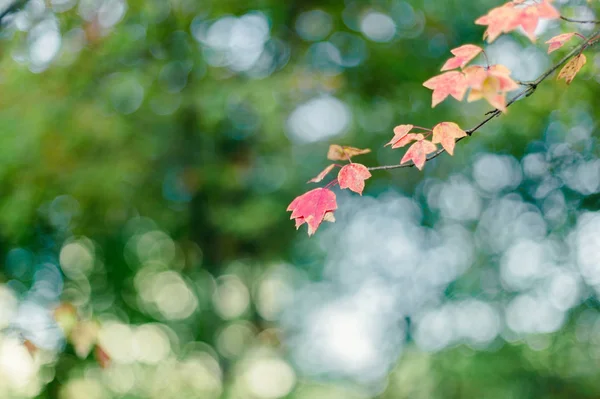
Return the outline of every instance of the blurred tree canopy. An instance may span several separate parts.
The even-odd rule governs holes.
[[[421,83],[436,74],[452,48],[467,43],[482,44],[483,29],[472,22],[501,1],[370,0],[366,1],[29,0],[16,4],[3,0],[0,70],[0,240],[3,262],[0,290],[0,398],[372,398],[597,398],[600,334],[598,250],[600,174],[597,142],[598,56],[591,49],[587,65],[570,87],[548,80],[531,96],[457,146],[455,157],[440,156],[421,172],[412,169],[374,173],[362,198],[341,194],[338,221],[312,240],[295,231],[285,210],[292,198],[307,190],[305,182],[325,167],[328,143],[373,149],[362,159],[369,165],[398,163],[401,155],[382,146],[400,122],[429,126],[448,119],[469,127],[479,122],[490,106],[447,101],[431,110],[431,93]],[[509,66],[518,80],[533,80],[557,59],[517,32],[484,47],[491,60]],[[562,15],[592,20],[600,8],[596,1],[555,1]],[[540,42],[564,31],[593,32],[593,24],[576,26],[554,21],[539,26]]]

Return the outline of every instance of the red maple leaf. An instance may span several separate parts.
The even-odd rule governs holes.
[[[336,197],[332,190],[324,188],[317,188],[295,198],[288,207],[286,211],[292,211],[290,219],[295,219],[296,226],[297,230],[302,224],[307,223],[308,227],[308,235],[310,236],[314,234],[323,220],[330,221],[334,220],[332,212],[337,208]]]
[[[365,180],[371,177],[371,173],[369,172],[368,168],[361,164],[355,163],[354,163],[343,166],[338,175],[338,179],[339,185],[341,189],[349,188],[350,190],[360,194],[361,196],[363,190],[365,186]]]
[[[411,160],[412,160],[416,167],[421,171],[427,159],[426,158],[427,154],[434,152],[437,148],[436,145],[429,141],[425,140],[420,140],[413,144],[407,151],[401,160],[401,164],[403,164]]]
[[[549,44],[548,53],[549,54],[559,49],[560,48],[577,33],[573,32],[570,32],[572,33],[566,33],[555,36],[544,43]]]
[[[467,89],[467,84],[463,73],[456,71],[451,71],[433,77],[422,84],[433,91],[432,100],[432,107],[434,107],[445,99],[449,95],[460,101],[462,100]]]
[[[433,128],[433,132],[432,143],[441,143],[442,147],[451,155],[453,155],[455,144],[456,139],[467,136],[466,132],[461,129],[456,123],[450,122],[443,122],[438,124]]]
[[[484,50],[478,46],[470,44],[467,44],[451,50],[451,52],[455,57],[448,59],[442,67],[441,71],[451,70],[459,67],[462,68],[469,62]]]

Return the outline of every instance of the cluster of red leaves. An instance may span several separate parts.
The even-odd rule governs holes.
[[[460,67],[463,71],[455,71],[445,72],[426,81],[423,85],[433,91],[432,100],[432,108],[450,96],[461,102],[466,93],[470,89],[469,97],[466,99],[470,102],[484,98],[494,107],[504,112],[506,108],[506,94],[520,86],[510,77],[510,70],[502,65],[494,65],[487,67],[476,65],[465,67],[468,63],[484,50],[480,47],[472,44],[467,44],[451,50],[453,57],[446,61],[441,70],[443,71]]]
[[[327,188],[316,188],[294,199],[286,209],[292,213],[290,218],[295,220],[296,230],[305,223],[308,225],[308,236],[313,235],[323,221],[335,222],[335,220],[333,212],[337,209],[337,205],[335,193],[331,190]],[[371,177],[371,174],[366,166],[358,163],[352,163],[351,158],[354,156],[369,153],[371,149],[360,149],[352,147],[336,145],[334,144],[329,147],[327,158],[334,161],[348,161],[349,163],[343,166],[336,164],[330,164],[314,178],[308,181],[308,183],[317,183],[321,181],[336,167],[341,167],[337,177],[332,183],[339,184],[341,189],[349,189],[361,195],[365,185],[365,180]]]
[[[453,155],[456,140],[467,135],[456,123],[450,122],[443,122],[436,125],[427,135],[431,134],[431,141],[427,140],[425,135],[421,133],[409,133],[413,130],[414,126],[410,124],[399,125],[394,128],[394,137],[386,145],[391,145],[393,149],[400,148],[414,142],[409,148],[401,160],[401,164],[412,161],[416,167],[421,171],[427,159],[427,155],[437,151],[437,144],[441,144],[444,149],[451,155]]]
[[[432,129],[416,128],[424,131],[424,133],[411,133],[415,126],[410,124],[401,125],[394,127],[394,137],[386,145],[391,145],[393,150],[411,144],[399,163],[404,164],[412,161],[420,171],[427,160],[427,156],[438,149],[436,144],[440,144],[449,154],[453,155],[456,140],[468,135],[454,122],[441,122]],[[334,212],[337,208],[336,195],[331,189],[325,187],[311,190],[295,198],[286,209],[292,212],[290,218],[295,220],[296,229],[306,223],[308,227],[308,235],[310,236],[314,234],[323,221],[335,222]],[[357,155],[368,153],[370,149],[361,149],[333,144],[329,147],[327,158],[335,161],[346,160],[350,162],[344,165],[330,164],[315,177],[308,181],[308,183],[319,183],[336,167],[340,167],[337,177],[328,186],[338,184],[341,189],[348,189],[362,195],[365,185],[365,181],[372,176],[369,169],[362,164],[352,162],[351,157]]]
[[[506,112],[506,96],[508,92],[518,89],[519,85],[510,77],[510,70],[501,64],[481,66],[468,64],[481,53],[486,54],[481,47],[471,44],[467,44],[451,50],[453,56],[445,62],[441,69],[442,73],[426,81],[423,85],[432,90],[432,108],[450,96],[462,101],[468,91],[467,102],[486,99],[495,109]],[[333,213],[337,208],[335,193],[327,187],[337,184],[343,189],[349,189],[362,195],[365,185],[365,180],[371,177],[370,169],[361,164],[352,162],[351,157],[371,152],[370,150],[336,145],[330,145],[327,158],[334,161],[348,161],[346,165],[330,164],[308,183],[319,183],[336,167],[341,168],[336,178],[324,188],[314,189],[294,199],[287,210],[292,212],[291,219],[295,220],[297,230],[303,224],[308,224],[308,236],[314,234],[323,221],[335,221]],[[399,164],[411,162],[421,171],[430,154],[429,160],[444,150],[453,156],[456,141],[468,135],[454,122],[441,122],[431,129],[418,127],[411,124],[398,125],[394,129],[394,136],[386,145],[390,145],[394,149],[410,145]],[[500,35],[521,28],[531,40],[535,41],[534,33],[540,19],[555,19],[561,16],[551,4],[553,0],[514,0],[491,10],[485,15],[476,20],[476,24],[488,26],[483,36],[491,43]],[[570,59],[558,74],[558,79],[564,78],[569,85],[586,61],[586,56],[581,53]],[[585,39],[581,34],[572,32],[558,35],[545,42],[549,45],[548,53],[558,50],[568,41],[575,36]],[[441,145],[443,150],[438,149],[437,143]]]
[[[514,0],[492,9],[485,15],[475,20],[475,24],[487,26],[484,36],[490,43],[502,34],[511,32],[521,27],[532,42],[535,42],[535,31],[541,18],[546,19],[555,19],[560,18],[560,14],[552,5],[552,0]]]

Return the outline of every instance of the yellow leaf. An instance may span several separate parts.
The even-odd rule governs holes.
[[[370,152],[370,149],[362,149],[346,146],[342,146],[334,144],[330,145],[327,157],[330,160],[335,160],[333,161],[342,160],[349,160],[353,156],[365,154]]]
[[[467,136],[466,132],[461,129],[456,123],[450,122],[443,122],[438,124],[433,128],[433,132],[432,143],[436,144],[440,143],[445,150],[451,155],[453,155],[455,144],[456,139],[458,139]]]
[[[580,55],[570,60],[562,69],[559,74],[557,78],[558,79],[564,78],[567,84],[571,83],[577,74],[586,62],[586,57],[584,54],[580,54]]]

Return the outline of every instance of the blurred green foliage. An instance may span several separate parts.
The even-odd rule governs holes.
[[[402,154],[382,147],[400,122],[429,126],[448,119],[468,128],[479,122],[489,106],[449,100],[431,110],[430,93],[421,83],[436,74],[452,48],[465,43],[481,43],[482,28],[471,22],[499,3],[494,1],[283,1],[107,0],[30,0],[23,11],[4,19],[0,68],[0,240],[5,260],[2,297],[18,299],[20,304],[30,301],[50,310],[63,301],[75,303],[80,318],[115,326],[107,336],[149,346],[168,341],[166,353],[150,360],[141,355],[112,354],[112,365],[101,370],[92,355],[79,356],[72,343],[82,337],[48,343],[26,325],[18,328],[44,353],[35,362],[35,382],[19,386],[20,370],[0,377],[1,397],[82,398],[353,398],[590,398],[599,396],[597,337],[581,344],[572,321],[598,303],[585,303],[561,331],[532,338],[546,342],[536,350],[525,341],[495,343],[487,349],[459,345],[433,353],[421,350],[409,339],[395,369],[374,389],[346,379],[311,379],[294,370],[275,312],[280,310],[278,285],[265,285],[283,266],[290,288],[304,278],[321,280],[325,250],[296,231],[285,210],[291,199],[307,190],[305,182],[327,165],[325,155],[330,142],[374,149],[361,159],[368,165],[398,163]],[[443,180],[470,167],[476,154],[486,152],[523,157],[544,134],[551,120],[574,126],[582,118],[598,118],[597,58],[590,54],[587,68],[567,91],[563,83],[545,82],[534,95],[457,146],[455,157],[441,156],[421,173],[412,169],[378,173],[368,182],[365,195],[375,197],[390,190],[413,196],[427,208],[420,184],[425,178]],[[314,98],[339,99],[349,111],[348,121],[332,135],[309,140],[294,131],[290,114]],[[512,59],[523,79],[534,77],[552,62],[517,33],[505,42],[525,52],[526,60]],[[268,23],[263,43],[243,42],[257,32],[243,31],[233,38],[230,25],[210,40],[208,29],[219,21],[248,16],[259,18],[244,26],[260,30],[261,20]],[[360,20],[370,11],[394,17],[393,37],[385,38],[385,31],[366,31]],[[481,283],[478,274],[469,274],[449,287],[448,296],[475,295]],[[569,16],[595,4],[573,1],[560,7]],[[298,22],[316,9],[315,19],[304,28]],[[147,325],[149,338],[127,338]],[[476,259],[474,268],[495,261],[486,257]],[[338,52],[316,44],[338,42]],[[59,278],[39,274],[49,269],[61,272]],[[8,366],[18,365],[3,345]],[[598,210],[592,196],[582,206]],[[245,59],[259,46],[254,63]],[[583,154],[594,149],[574,143]],[[47,279],[52,282],[46,292],[39,286]],[[15,314],[28,313],[13,302]],[[14,332],[10,317],[5,327]],[[548,28],[559,33],[559,23]],[[308,123],[308,132],[320,131]]]

